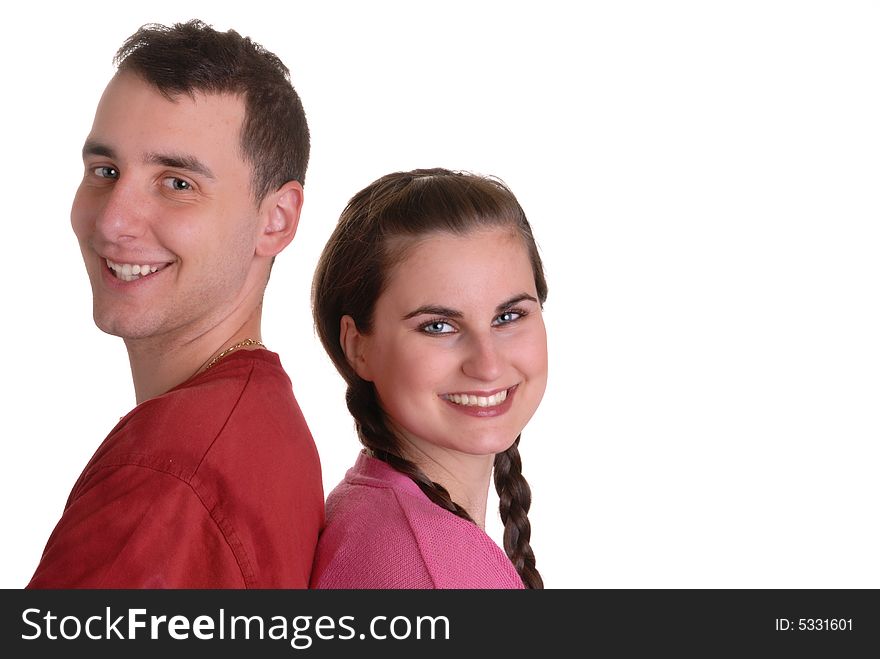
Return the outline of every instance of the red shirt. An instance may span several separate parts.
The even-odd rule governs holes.
[[[145,401],[123,418],[99,447],[74,486],[62,516],[49,539],[40,563],[27,588],[306,588],[323,516],[323,493],[320,466],[316,447],[277,355],[265,350],[235,351],[209,369],[161,396]]]

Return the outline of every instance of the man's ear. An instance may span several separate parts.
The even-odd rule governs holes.
[[[282,251],[292,240],[296,232],[302,207],[304,195],[302,185],[296,181],[289,181],[276,191],[266,196],[260,206],[261,229],[256,244],[256,255],[274,257]]]
[[[348,362],[358,376],[367,381],[371,381],[371,370],[367,350],[369,337],[361,333],[357,328],[354,320],[351,316],[345,315],[340,320],[340,344]]]

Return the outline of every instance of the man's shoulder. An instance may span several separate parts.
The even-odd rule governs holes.
[[[215,416],[224,410],[249,402],[244,396],[269,397],[274,403],[281,399],[295,403],[291,382],[276,354],[265,350],[234,352],[212,367],[153,400],[155,409],[170,413],[191,412],[190,408],[196,408]],[[208,404],[217,407],[209,410]]]
[[[138,465],[165,471],[188,481],[203,464],[227,461],[232,464],[246,455],[249,461],[287,460],[291,450],[316,452],[308,427],[293,394],[290,383],[277,358],[253,357],[243,359],[232,354],[228,363],[219,363],[212,371],[136,407],[112,430],[92,460],[90,468],[105,468],[109,466]]]

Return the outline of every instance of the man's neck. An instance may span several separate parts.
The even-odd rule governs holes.
[[[165,340],[150,339],[142,340],[126,340],[137,404],[171,390],[205,369],[212,360],[223,351],[247,339],[261,340],[260,307],[244,322],[225,322],[193,339]],[[244,346],[239,349],[252,349],[260,346]]]

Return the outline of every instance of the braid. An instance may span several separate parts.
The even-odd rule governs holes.
[[[543,581],[535,566],[535,557],[530,544],[530,535],[531,531],[528,514],[531,503],[531,493],[527,482],[521,473],[521,461],[518,449],[519,436],[513,445],[504,452],[495,455],[494,481],[499,498],[499,509],[504,528],[504,549],[522,579],[525,586],[531,589],[543,589]]]
[[[371,384],[361,380],[356,384],[349,385],[346,397],[347,406],[354,419],[357,432],[361,442],[375,458],[382,460],[398,471],[410,477],[433,503],[463,519],[475,523],[466,510],[454,502],[446,489],[441,485],[433,481],[413,463],[399,455],[396,437],[388,427],[380,407],[375,400],[374,390]]]
[[[410,477],[420,488],[433,503],[463,519],[475,523],[466,510],[454,502],[446,489],[441,485],[431,480],[412,462],[392,453],[371,450],[373,456],[384,461],[398,471]]]
[[[410,477],[433,503],[463,519],[476,523],[466,510],[454,502],[445,487],[428,478],[426,474],[413,463],[399,455],[396,436],[389,428],[380,407],[377,403],[372,385],[364,380],[349,385],[346,397],[348,408],[354,419],[357,432],[361,442],[375,458],[382,460],[398,471]],[[521,461],[518,450],[519,436],[507,451],[495,455],[494,478],[500,502],[499,507],[504,529],[504,549],[528,589],[543,589],[543,582],[535,566],[535,557],[530,545],[530,525],[527,514],[531,503],[530,488],[521,473]]]
[[[547,297],[547,284],[539,251],[524,210],[506,184],[498,178],[437,168],[391,173],[375,181],[351,197],[319,259],[312,284],[312,311],[320,341],[348,386],[346,398],[360,441],[368,453],[413,480],[433,503],[463,519],[475,522],[465,509],[454,502],[449,492],[403,455],[394,426],[382,410],[372,383],[361,379],[348,353],[351,347],[342,335],[342,320],[348,318],[361,336],[372,333],[377,302],[387,289],[397,267],[404,262],[421,239],[437,233],[465,237],[478,230],[507,228],[517,233],[528,253],[538,300],[542,307]],[[544,588],[530,544],[530,526],[527,514],[531,503],[530,488],[522,476],[517,437],[514,445],[494,457],[494,477],[504,531],[504,550],[527,588]]]

